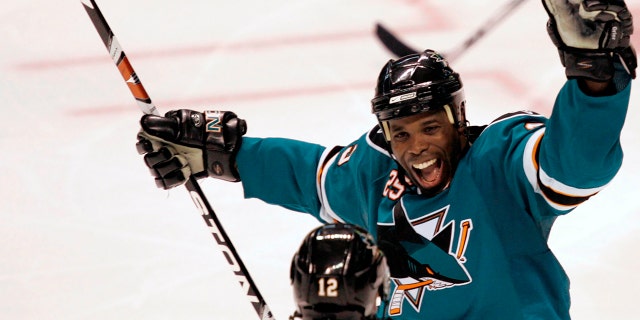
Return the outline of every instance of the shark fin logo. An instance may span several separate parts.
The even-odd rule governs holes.
[[[394,209],[395,224],[391,227],[379,226],[381,241],[391,241],[395,252],[391,253],[392,259],[402,262],[393,262],[394,266],[391,266],[391,277],[395,287],[391,295],[389,310],[389,316],[396,316],[401,315],[404,307],[411,306],[416,312],[420,312],[422,302],[426,292],[446,289],[471,283],[472,279],[464,265],[466,261],[465,253],[473,226],[472,220],[468,219],[459,222],[451,221],[445,224],[445,220],[449,206],[414,220],[408,220],[399,203]],[[457,240],[455,236],[456,228],[458,232]]]

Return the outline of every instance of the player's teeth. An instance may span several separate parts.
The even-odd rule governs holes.
[[[429,161],[417,164],[413,164],[413,167],[416,169],[421,170],[426,168],[436,163],[436,159],[431,159],[433,160],[429,160]]]

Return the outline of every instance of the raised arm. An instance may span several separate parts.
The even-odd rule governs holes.
[[[629,39],[633,29],[632,18],[623,1],[587,0],[542,0],[550,18],[547,27],[550,37],[557,47],[568,81],[558,94],[552,113],[545,127],[538,130],[528,138],[524,161],[529,184],[543,199],[541,206],[554,208],[553,214],[560,214],[568,212],[600,191],[614,178],[622,163],[623,154],[620,142],[620,134],[623,127],[629,103],[631,79],[635,77],[636,55]],[[533,210],[534,214],[545,214],[545,210]]]

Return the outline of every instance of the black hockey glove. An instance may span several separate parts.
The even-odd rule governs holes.
[[[566,75],[569,79],[579,78],[602,82],[610,81],[618,69],[627,74],[633,79],[636,75],[637,59],[634,49],[630,43],[630,37],[633,32],[632,16],[623,0],[541,0],[550,18],[547,24],[547,30],[551,39],[559,51],[561,61],[566,71]],[[621,65],[617,69],[613,63]]]
[[[138,134],[137,151],[144,156],[145,163],[155,178],[158,188],[168,189],[181,185],[193,174],[196,178],[211,177],[234,182],[241,181],[236,167],[235,158],[242,142],[242,136],[246,133],[247,127],[245,121],[237,117],[233,112],[225,111],[204,111],[204,113],[184,109],[167,112],[164,117],[153,115],[144,115],[140,121],[142,129]]]

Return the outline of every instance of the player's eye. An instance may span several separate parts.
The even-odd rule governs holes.
[[[408,133],[404,132],[395,132],[393,136],[394,141],[400,142],[405,141],[408,139]]]
[[[439,128],[439,126],[428,126],[423,128],[423,132],[427,134],[432,134],[436,132]]]

